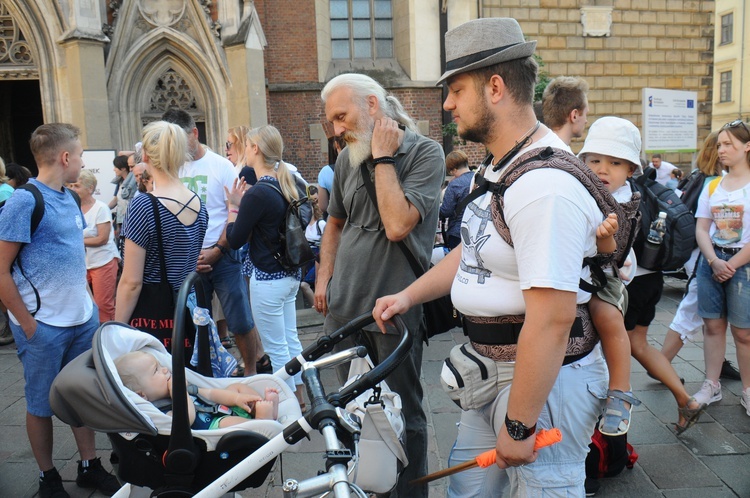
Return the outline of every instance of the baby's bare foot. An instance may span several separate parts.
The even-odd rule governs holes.
[[[272,419],[276,420],[278,417],[279,395],[277,388],[267,387],[264,393],[265,400],[271,402],[273,405],[273,415]]]
[[[274,417],[274,406],[272,401],[263,400],[255,402],[255,418],[259,420],[273,420],[277,417]]]

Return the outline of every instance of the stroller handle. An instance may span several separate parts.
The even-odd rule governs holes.
[[[410,353],[413,341],[413,336],[409,331],[400,315],[396,315],[392,319],[393,326],[400,332],[401,339],[398,345],[391,354],[371,370],[338,392],[328,394],[327,399],[333,406],[345,407],[347,403],[369,389],[375,386],[394,371]],[[354,319],[329,337],[337,342],[375,321],[371,313],[366,313]]]
[[[191,272],[182,284],[177,295],[175,308],[174,325],[172,339],[172,363],[173,407],[171,435],[168,449],[163,462],[167,470],[179,474],[190,474],[197,465],[200,454],[193,440],[191,430],[187,405],[188,401],[185,371],[185,313],[188,297],[193,287],[195,287],[198,306],[206,307],[206,298],[200,275],[196,272]],[[203,348],[203,353],[208,351],[208,341],[199,337],[208,335],[204,332],[198,336],[201,344],[195,346]]]

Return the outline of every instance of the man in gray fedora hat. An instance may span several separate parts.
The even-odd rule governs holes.
[[[592,429],[601,410],[607,387],[606,367],[585,305],[591,295],[579,290],[579,279],[588,277],[588,269],[582,269],[582,259],[596,255],[596,229],[604,217],[591,193],[573,173],[580,164],[575,157],[554,150],[570,151],[560,138],[536,120],[532,103],[538,67],[532,56],[537,42],[526,41],[515,19],[493,18],[470,21],[446,33],[446,71],[437,83],[446,83],[449,91],[443,107],[452,114],[460,137],[484,144],[490,154],[475,177],[476,193],[466,208],[462,223],[462,243],[429,272],[400,293],[378,299],[373,313],[379,323],[412,306],[450,293],[455,307],[464,314],[464,324],[470,340],[464,350],[493,361],[498,374],[498,381],[471,391],[476,395],[462,411],[457,440],[449,461],[451,466],[472,460],[482,452],[495,449],[497,465],[465,471],[451,477],[448,495],[454,497],[500,496],[509,483],[508,496],[584,496],[585,464]],[[545,149],[566,159],[567,169],[539,167],[520,175],[501,195],[482,188],[517,166],[516,157],[535,155]],[[564,439],[553,447],[534,451],[535,430],[559,427]],[[459,390],[455,362],[440,375],[445,384]],[[546,151],[538,160],[550,162]]]

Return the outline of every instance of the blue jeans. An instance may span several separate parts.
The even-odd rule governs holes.
[[[539,450],[538,459],[533,463],[523,467],[513,467],[503,470],[494,465],[484,469],[474,468],[451,476],[448,497],[502,497],[505,486],[510,485],[508,496],[517,497],[584,497],[585,461],[594,428],[607,392],[608,379],[607,368],[599,347],[580,361],[562,367],[538,420],[537,427],[547,429],[558,427],[564,436],[560,443]],[[499,430],[506,430],[504,422],[510,388],[510,384],[502,388],[496,400],[479,410],[462,411],[460,419],[458,437],[450,455],[448,465],[452,466],[472,460],[481,453],[495,448]]]
[[[249,283],[255,321],[265,350],[269,357],[274,370],[281,368],[294,357],[302,352],[296,325],[296,295],[298,291],[300,281],[290,276],[274,280],[258,280],[254,271]],[[286,381],[293,391],[296,385],[302,385],[301,373]]]
[[[228,250],[213,266],[213,271],[206,273],[200,273],[208,298],[215,291],[221,305],[228,329],[235,335],[244,335],[250,332],[254,326],[253,317],[248,298],[248,291],[244,279],[241,273],[241,264],[236,250]]]
[[[17,347],[17,354],[23,366],[25,385],[25,392],[27,412],[38,417],[51,417],[53,413],[49,401],[50,388],[55,378],[62,368],[82,353],[91,349],[93,336],[99,326],[98,309],[94,306],[91,318],[86,322],[77,326],[59,327],[37,322],[37,328],[33,336],[29,340],[20,326],[9,321]]]
[[[750,263],[737,268],[733,278],[723,283],[718,282],[713,279],[713,271],[702,256],[697,270],[698,302],[698,313],[702,318],[711,319],[726,318],[731,326],[744,329],[750,328]],[[716,251],[716,256],[726,261],[733,256],[720,251]]]

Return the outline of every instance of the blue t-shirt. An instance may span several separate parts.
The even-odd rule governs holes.
[[[334,170],[332,169],[330,165],[325,165],[320,171],[318,175],[318,185],[328,191],[329,195],[332,190],[334,174]]]
[[[0,184],[0,202],[7,200],[13,194],[14,190],[14,188],[10,185],[6,183],[2,183],[4,184]]]
[[[88,321],[92,315],[93,303],[87,290],[85,252],[83,241],[84,218],[75,200],[69,192],[52,189],[32,178],[29,182],[38,187],[44,199],[45,213],[35,232],[31,235],[31,218],[35,203],[33,193],[21,189],[15,192],[0,211],[0,240],[24,243],[12,270],[13,279],[29,313],[36,311],[37,303],[32,284],[39,293],[41,305],[35,316],[36,320],[52,326],[65,327],[79,325]],[[11,319],[18,325],[18,320],[10,313]],[[23,269],[24,275],[18,269],[19,260]]]

